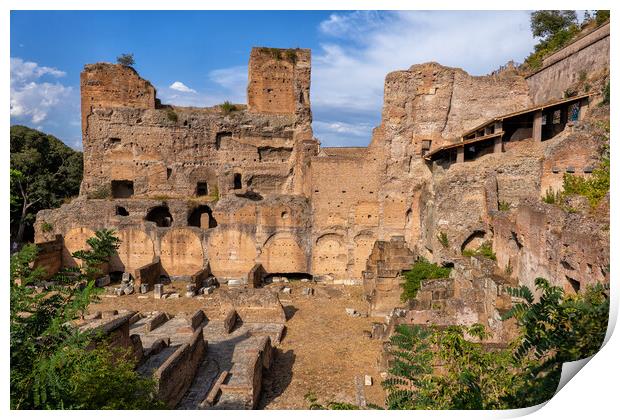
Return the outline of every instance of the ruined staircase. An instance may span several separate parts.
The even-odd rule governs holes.
[[[231,308],[214,320],[206,319],[202,309],[192,314],[179,314],[172,316],[163,312],[140,313],[125,311],[91,316],[80,328],[84,330],[101,330],[110,338],[113,345],[132,349],[137,361],[137,371],[142,375],[154,377],[158,384],[158,395],[168,408],[187,409],[254,409],[260,397],[263,370],[271,367],[273,345],[279,344],[285,327],[283,322],[246,322],[238,316],[235,309]]]

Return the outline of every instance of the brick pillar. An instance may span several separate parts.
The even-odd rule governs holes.
[[[533,119],[533,131],[532,136],[535,142],[536,141],[542,141],[542,111],[538,110],[540,111],[535,111]]]
[[[578,119],[579,121],[583,120],[585,116],[588,111],[590,97],[585,97],[587,98],[583,98],[580,102],[580,107]]]
[[[464,161],[464,146],[462,146],[457,148],[457,154],[456,163],[463,163]]]

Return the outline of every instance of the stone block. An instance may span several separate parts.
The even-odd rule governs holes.
[[[180,298],[180,294],[178,293],[172,293],[168,295],[168,299],[169,298],[175,299]]]
[[[242,286],[240,285],[242,284],[240,279],[230,279],[232,280],[228,280],[227,285],[230,287]]]
[[[124,294],[129,295],[134,293],[134,287],[132,286],[128,286],[123,289]]]
[[[347,315],[351,316],[352,317],[359,317],[361,314],[356,310],[352,308],[346,308],[345,310]]]
[[[96,279],[95,284],[96,287],[104,287],[110,284],[111,280],[109,275],[106,275],[106,276]]]
[[[192,330],[196,330],[203,322],[206,318],[204,312],[201,310],[197,310],[192,316],[189,321]]]
[[[224,329],[226,333],[230,333],[233,330],[236,323],[238,317],[237,312],[233,309],[229,309],[226,313],[223,322]]]
[[[287,294],[291,294],[292,290],[290,287],[283,287],[281,290],[281,292]]]
[[[148,293],[149,289],[149,285],[147,284],[141,284],[140,287],[140,292],[141,294],[145,294]]]
[[[185,297],[190,297],[190,298],[195,296],[197,294],[193,291],[188,291],[185,293]]]
[[[131,273],[127,272],[123,272],[122,277],[122,282],[127,282],[131,281],[132,278]]]
[[[124,289],[122,288],[115,288],[114,291],[115,295],[120,297],[121,296],[124,294]]]
[[[367,386],[372,386],[373,382],[373,380],[371,376],[369,375],[365,375],[364,380],[364,385]]]
[[[312,288],[303,288],[302,290],[302,294],[305,295],[309,296],[314,295],[314,289]]]
[[[161,299],[164,292],[164,285],[159,283],[154,285],[154,298],[157,299]]]
[[[204,294],[208,294],[207,295],[211,294],[215,291],[216,287],[217,286],[210,286],[204,289]]]

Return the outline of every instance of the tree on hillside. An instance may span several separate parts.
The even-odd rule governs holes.
[[[33,235],[32,228],[36,213],[42,209],[58,207],[64,199],[78,194],[83,172],[82,153],[73,150],[55,137],[27,127],[15,125],[10,128],[10,149],[11,183],[10,187],[11,221],[11,239],[20,244],[26,240],[31,240]]]
[[[543,38],[548,38],[565,29],[577,23],[577,16],[575,10],[540,10],[532,13],[530,18],[532,33],[534,37]]]
[[[133,66],[135,63],[135,61],[133,53],[125,53],[117,57],[117,63],[126,66]]]

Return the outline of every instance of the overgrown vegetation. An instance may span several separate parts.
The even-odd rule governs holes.
[[[95,236],[88,239],[86,242],[90,249],[76,251],[73,255],[74,258],[77,258],[84,262],[82,269],[84,274],[90,279],[95,278],[101,274],[101,269],[102,265],[107,263],[111,257],[115,254],[120,245],[121,240],[116,237],[114,229],[103,229],[95,232]]]
[[[505,201],[500,201],[498,204],[498,209],[501,211],[506,211],[510,210],[511,205],[509,202]]]
[[[133,53],[126,53],[119,55],[117,58],[117,63],[126,66],[133,66],[135,63],[135,61]]]
[[[534,303],[533,293],[525,286],[508,290],[518,302],[502,319],[515,319],[520,332],[518,339],[505,348],[492,350],[480,343],[488,334],[480,324],[442,328],[399,325],[390,340],[389,351],[393,358],[389,371],[391,377],[382,383],[388,394],[386,404],[388,409],[506,409],[533,406],[546,401],[552,397],[557,388],[563,363],[589,357],[598,351],[603,343],[608,323],[609,303],[607,289],[600,285],[588,287],[584,293],[567,296],[561,288],[552,286],[544,279],[539,278],[534,282],[541,298]]]
[[[575,195],[582,196],[587,198],[591,208],[597,207],[603,199],[609,193],[610,183],[610,163],[609,140],[609,125],[602,125],[601,128],[606,132],[602,138],[603,144],[601,147],[601,159],[597,167],[593,170],[591,175],[587,177],[565,173],[563,177],[563,186],[561,191],[555,192],[550,188],[546,191],[543,201],[548,204],[555,204],[562,205],[565,198]],[[566,207],[565,210],[570,211]]]
[[[446,233],[444,232],[440,232],[437,236],[437,238],[440,243],[444,248],[448,248],[449,246],[449,241]]]
[[[540,38],[539,43],[535,45],[533,53],[525,59],[524,65],[527,70],[535,70],[540,68],[545,57],[557,51],[568,44],[573,40],[585,29],[600,25],[609,20],[609,11],[599,10],[596,11],[593,18],[588,12],[581,23],[578,22],[576,12],[572,10],[540,10],[532,13],[530,20],[532,35],[536,38]]]
[[[263,47],[259,49],[263,54],[267,54],[276,60],[286,60],[294,64],[297,60],[297,56],[296,49],[283,49]]]
[[[10,129],[10,222],[11,240],[19,244],[35,239],[33,225],[36,213],[40,210],[48,208],[55,208],[61,205],[66,198],[78,195],[83,171],[82,153],[73,150],[55,137],[24,126],[14,125]]]
[[[406,282],[403,285],[403,291],[401,295],[401,300],[404,302],[415,298],[423,280],[445,278],[449,277],[452,268],[442,267],[436,264],[430,262],[424,258],[420,258],[414,264],[410,270],[403,273]]]
[[[42,232],[47,233],[52,231],[53,230],[53,226],[49,223],[47,222],[43,222],[41,226],[41,228]]]
[[[229,101],[225,101],[223,104],[219,105],[219,106],[221,110],[224,114],[229,114],[232,112],[237,110],[237,107]]]
[[[463,249],[462,254],[464,257],[481,256],[492,260],[496,260],[496,256],[492,248],[492,243],[489,241],[484,241],[478,248],[474,249]]]
[[[10,272],[10,331],[11,377],[10,404],[12,409],[131,409],[164,408],[155,396],[155,383],[152,379],[141,377],[133,368],[133,362],[122,350],[115,350],[97,334],[81,332],[70,322],[84,315],[89,304],[96,299],[97,288],[85,273],[98,268],[92,263],[101,260],[96,258],[83,260],[86,270],[72,269],[66,270],[53,277],[55,285],[49,290],[38,291],[34,286],[42,282],[44,271],[40,268],[31,268],[38,251],[35,245],[29,244],[11,257]],[[109,232],[88,240],[93,255],[103,256],[119,241]],[[75,253],[73,257],[80,258],[83,253]]]

